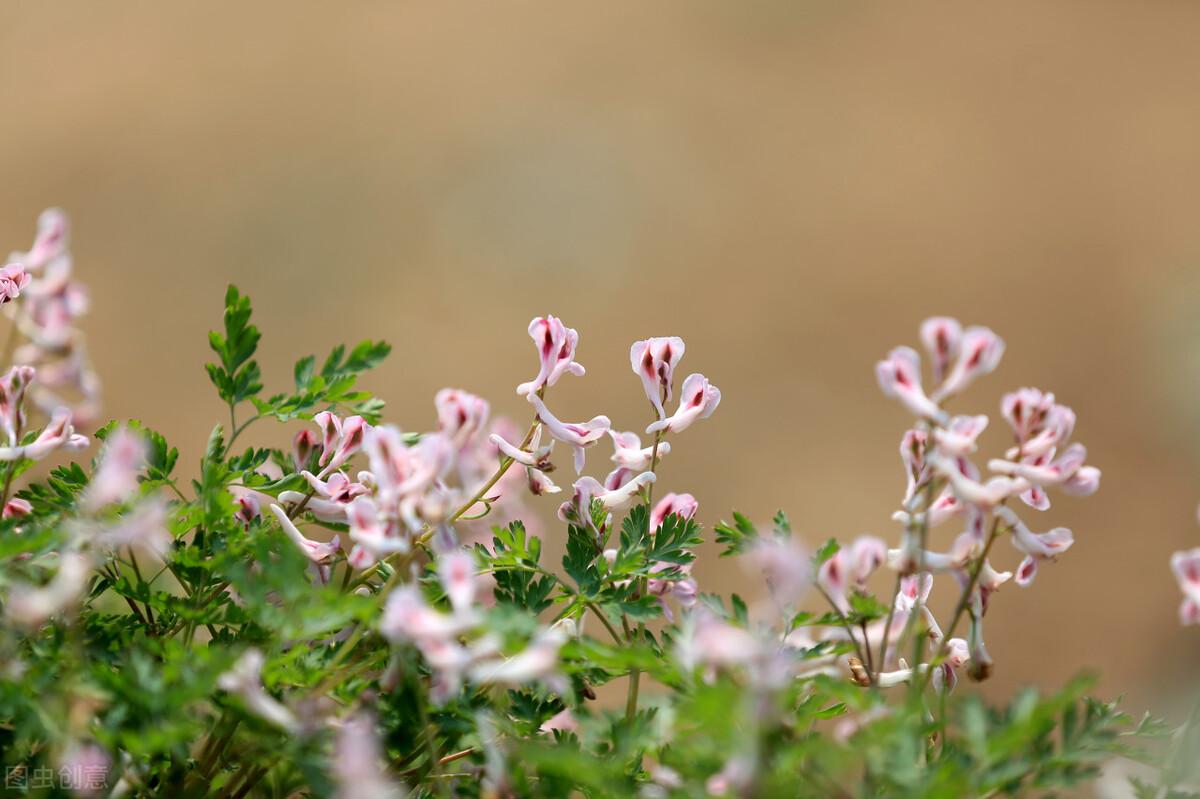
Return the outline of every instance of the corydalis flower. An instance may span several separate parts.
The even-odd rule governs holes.
[[[818,585],[838,609],[844,611],[849,608],[847,593],[852,586],[862,586],[870,575],[886,560],[888,552],[886,544],[881,539],[871,536],[860,536],[848,548],[841,548],[824,562],[818,570],[817,579]]]
[[[1180,622],[1185,625],[1200,624],[1200,547],[1190,550],[1177,552],[1172,555],[1170,563],[1179,586],[1185,595],[1179,609]]]
[[[31,277],[20,264],[10,264],[0,268],[0,305],[19,298],[21,290],[28,286]]]
[[[696,373],[688,376],[683,383],[679,404],[674,414],[647,427],[646,434],[653,434],[661,432],[681,432],[699,419],[709,418],[721,402],[721,391],[701,374]]]
[[[341,472],[334,472],[325,481],[305,470],[300,474],[309,484],[311,492],[284,491],[279,494],[279,500],[286,503],[303,504],[305,510],[321,521],[336,523],[345,523],[348,505],[356,498],[368,494],[371,490],[367,483],[373,478],[369,472],[359,472],[357,483]]]
[[[85,493],[83,504],[88,510],[95,510],[111,503],[128,501],[136,491],[141,471],[145,465],[148,449],[145,437],[123,426],[116,429],[106,438],[99,465]]]
[[[26,268],[35,272],[40,271],[49,263],[67,255],[69,240],[69,224],[64,212],[56,208],[51,208],[42,212],[38,217],[35,239],[29,251],[25,252],[14,252],[9,256],[10,261],[19,262]]]
[[[309,539],[302,534],[284,510],[278,504],[272,504],[270,508],[284,532],[297,546],[308,559],[317,564],[328,564],[340,550],[340,538],[336,535],[331,542],[327,543],[320,542]]]
[[[656,503],[650,514],[649,528],[652,532],[660,529],[667,517],[674,515],[686,519],[692,519],[698,509],[698,503],[693,495],[685,493],[678,494],[669,492]]]
[[[517,391],[519,395],[534,394],[549,386],[553,386],[564,373],[570,373],[580,377],[586,373],[584,367],[573,360],[579,339],[577,331],[567,327],[557,318],[552,316],[534,318],[529,325],[528,331],[538,350],[540,366],[537,376],[531,381],[518,386]]]
[[[241,698],[250,712],[262,719],[286,731],[296,731],[300,726],[291,710],[267,693],[262,683],[261,673],[266,660],[258,649],[247,649],[231,669],[220,676],[217,683],[221,689],[237,695]]]
[[[590,476],[583,477],[575,482],[573,498],[561,506],[558,514],[560,519],[567,522],[587,521],[590,517],[591,503],[597,500],[606,511],[620,510],[629,506],[637,497],[642,488],[655,481],[655,473],[643,471],[618,488],[609,489]]]
[[[539,424],[529,442],[528,449],[523,449],[514,445],[498,434],[493,434],[488,438],[502,455],[525,467],[530,491],[536,496],[558,493],[562,490],[551,480],[547,473],[554,470],[554,464],[550,462],[549,457],[553,449],[554,440],[544,447],[540,445],[543,426]]]
[[[0,461],[10,461],[23,459],[39,460],[59,449],[70,451],[80,450],[88,446],[89,440],[86,436],[75,433],[72,423],[72,414],[67,408],[59,408],[54,411],[48,424],[30,444],[22,446],[0,447]]]
[[[30,627],[38,626],[52,616],[75,605],[82,596],[92,564],[88,557],[78,552],[69,552],[60,556],[58,570],[49,583],[39,588],[21,583],[13,583],[10,588],[6,612],[9,618],[18,623]]]
[[[1040,561],[1052,559],[1068,550],[1073,544],[1073,535],[1069,529],[1060,527],[1041,534],[1034,534],[1009,507],[1000,507],[996,509],[996,514],[1009,525],[1012,533],[1011,541],[1014,547],[1026,555],[1016,570],[1014,582],[1023,587],[1030,585],[1033,581]]]
[[[440,432],[450,437],[460,448],[464,446],[487,426],[490,408],[487,401],[473,394],[462,390],[446,388],[439,391],[435,397],[435,402]]]
[[[991,329],[984,327],[970,327],[963,333],[954,365],[939,388],[933,393],[932,398],[935,402],[939,402],[963,390],[976,379],[995,370],[1001,360],[1005,347],[1004,342]]]
[[[360,714],[342,721],[336,732],[331,770],[338,785],[336,799],[403,799],[407,792],[390,781],[383,765],[384,753],[372,716]]]
[[[671,448],[669,442],[660,442],[656,453],[654,445],[642,447],[641,440],[635,432],[617,432],[610,429],[608,433],[612,439],[614,446],[614,453],[611,459],[619,467],[637,471],[648,468],[656,454],[660,457],[669,454]]]
[[[920,358],[916,351],[906,345],[894,349],[882,360],[877,363],[875,368],[878,384],[885,395],[897,399],[914,415],[921,418],[937,421],[946,419],[946,415],[927,395],[922,386],[920,371]]]
[[[585,449],[594,445],[611,430],[611,422],[607,416],[599,415],[586,422],[576,423],[564,423],[551,413],[540,397],[531,393],[528,398],[534,407],[540,422],[554,438],[572,447],[574,454],[574,466],[577,474],[582,472],[585,461]]]
[[[18,442],[19,431],[24,429],[26,418],[24,407],[24,400],[27,389],[36,374],[34,368],[29,366],[14,366],[0,380],[0,425],[10,446],[15,446]]]
[[[331,412],[326,411],[314,415],[313,420],[322,430],[322,453],[318,462],[322,469],[321,476],[340,468],[345,462],[362,448],[367,433],[371,428],[361,416],[353,416],[342,419]]]
[[[678,337],[657,337],[635,342],[631,348],[631,367],[641,380],[647,398],[655,408],[661,421],[666,415],[663,403],[672,399],[674,369],[684,355],[685,347],[683,340]]]

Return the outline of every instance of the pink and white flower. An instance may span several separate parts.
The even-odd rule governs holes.
[[[585,461],[585,449],[595,445],[611,428],[611,422],[607,416],[599,415],[586,422],[576,423],[565,423],[552,414],[540,397],[535,394],[529,394],[528,399],[534,407],[540,421],[552,437],[572,447],[574,454],[574,465],[577,474],[582,472]]]
[[[968,327],[962,336],[957,360],[949,373],[938,389],[933,394],[931,399],[938,403],[949,397],[959,393],[978,377],[990,373],[997,367],[1005,349],[1005,343],[989,327]]]
[[[83,507],[94,510],[111,503],[128,501],[136,492],[140,475],[145,465],[148,451],[145,437],[122,426],[111,433],[106,439],[99,465],[83,497]]]
[[[920,371],[920,358],[916,351],[906,345],[892,349],[884,360],[877,362],[875,370],[878,383],[885,396],[893,397],[902,403],[909,412],[920,418],[936,421],[945,421],[946,415],[937,404],[928,397],[922,387]]]
[[[310,561],[319,565],[328,564],[340,551],[340,539],[337,535],[328,543],[315,541],[304,536],[278,504],[272,504],[270,508],[284,532]]]
[[[22,446],[0,447],[0,461],[11,461],[26,458],[33,460],[40,460],[56,450],[76,451],[87,447],[90,442],[87,436],[75,433],[71,413],[67,408],[59,408],[54,411],[48,424],[30,444]]]
[[[1200,547],[1189,550],[1175,552],[1171,557],[1170,564],[1179,586],[1184,595],[1179,611],[1180,622],[1185,625],[1200,624]]]
[[[567,327],[557,318],[552,316],[534,318],[529,325],[528,331],[538,350],[540,366],[538,374],[533,380],[517,386],[518,395],[532,395],[547,387],[554,385],[563,374],[570,373],[582,377],[586,372],[582,365],[574,361],[575,353],[579,339],[577,331]]]
[[[56,208],[50,208],[42,212],[38,217],[35,239],[29,251],[25,252],[14,252],[9,256],[10,261],[19,262],[30,271],[40,271],[50,262],[68,255],[69,235],[69,222],[64,212]]]
[[[693,495],[685,493],[668,493],[656,503],[650,514],[649,528],[652,532],[660,529],[667,516],[676,515],[686,519],[693,518],[698,509],[698,503]]]
[[[923,322],[920,328],[920,337],[932,362],[934,380],[939,383],[947,374],[951,364],[958,358],[962,337],[962,327],[958,321],[949,317],[931,317]]]
[[[31,280],[31,276],[27,273],[22,265],[13,263],[0,268],[0,305],[18,299],[22,289],[26,288]]]
[[[630,355],[632,370],[640,377],[647,398],[655,408],[660,420],[665,418],[666,414],[663,402],[672,400],[674,369],[684,355],[685,347],[683,340],[678,337],[656,337],[636,342],[632,345]]]
[[[462,390],[447,388],[439,391],[435,397],[435,402],[440,432],[448,436],[460,448],[486,428],[490,411],[489,402],[477,396]]]
[[[637,471],[649,468],[655,455],[655,449],[653,445],[642,448],[641,440],[635,432],[618,432],[610,429],[608,433],[614,442],[614,453],[611,459],[617,466]],[[671,447],[669,442],[660,442],[657,449],[657,456],[661,457],[669,454]]]
[[[720,404],[721,398],[721,391],[701,374],[695,373],[688,376],[683,382],[679,404],[675,412],[672,416],[653,423],[647,427],[646,433],[671,432],[676,433],[681,432],[700,419],[709,418]]]

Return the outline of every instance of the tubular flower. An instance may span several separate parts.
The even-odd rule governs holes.
[[[936,421],[945,420],[946,414],[926,395],[921,383],[919,355],[910,347],[902,346],[894,349],[885,358],[876,364],[876,378],[883,393],[900,401],[911,413],[920,418]]]
[[[336,535],[330,543],[323,543],[309,539],[302,534],[284,510],[278,504],[271,504],[270,509],[280,524],[284,532],[297,546],[308,559],[317,564],[328,564],[340,551],[340,539]]]
[[[539,420],[552,437],[572,447],[574,454],[574,464],[577,474],[582,472],[585,461],[585,449],[594,445],[611,429],[611,422],[607,416],[599,415],[586,422],[576,423],[566,423],[561,421],[550,412],[540,397],[535,394],[531,394],[527,397],[535,409]]]
[[[632,345],[630,355],[632,370],[640,377],[647,398],[655,408],[660,420],[666,418],[663,402],[672,400],[674,372],[676,366],[684,355],[685,347],[683,340],[678,337],[656,337],[636,342]]]
[[[143,436],[122,426],[107,436],[99,465],[85,493],[83,501],[84,507],[94,510],[114,502],[125,502],[137,491],[139,477],[147,457],[147,442]]]
[[[642,447],[640,437],[634,432],[617,432],[611,429],[607,432],[613,440],[614,448],[614,453],[611,459],[617,466],[636,471],[649,468],[655,455],[655,450],[653,446]],[[660,442],[657,449],[657,457],[669,454],[671,448],[669,442]]]
[[[1175,552],[1171,557],[1170,564],[1179,586],[1185,595],[1179,609],[1180,622],[1185,625],[1200,624],[1200,547],[1191,550]]]
[[[656,503],[650,514],[649,527],[651,531],[658,531],[668,516],[676,515],[686,519],[693,518],[698,509],[698,503],[693,495],[685,493],[680,494],[668,493]]]
[[[939,402],[960,392],[976,379],[995,370],[1003,354],[1005,347],[1003,340],[987,327],[970,327],[963,333],[959,349],[958,357],[948,375],[932,396],[933,402]]]
[[[74,432],[71,412],[65,408],[58,408],[52,415],[49,423],[30,444],[22,446],[0,447],[0,461],[10,461],[22,459],[39,460],[59,449],[74,451],[87,447],[91,441],[85,436]]]
[[[952,363],[958,358],[962,339],[962,327],[958,321],[949,317],[932,317],[923,322],[919,331],[921,340],[932,361],[934,381],[939,382],[946,376]]]
[[[583,376],[586,372],[582,365],[574,361],[575,353],[579,339],[577,331],[567,327],[557,318],[552,316],[534,318],[529,325],[528,331],[538,350],[540,367],[537,375],[533,380],[517,386],[518,395],[532,395],[547,387],[554,385],[562,375],[568,372],[577,376]]]
[[[721,400],[721,391],[701,374],[695,373],[688,376],[683,382],[679,404],[674,414],[647,427],[646,433],[671,432],[676,433],[681,432],[698,420],[710,417],[719,405]]]
[[[448,436],[460,449],[486,428],[490,411],[490,407],[487,401],[477,396],[462,390],[446,388],[439,391],[435,397],[435,402],[440,432]]]
[[[351,416],[343,420],[328,410],[315,415],[313,419],[322,430],[322,453],[317,463],[322,467],[320,477],[339,468],[362,448],[367,434],[372,429],[361,416]]]

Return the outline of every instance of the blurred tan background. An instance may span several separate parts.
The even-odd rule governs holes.
[[[432,426],[432,394],[449,383],[489,396],[496,414],[528,415],[512,388],[537,370],[525,327],[531,316],[552,311],[580,330],[586,379],[562,381],[552,405],[567,419],[607,412],[623,430],[645,426],[644,398],[627,362],[632,339],[678,333],[689,345],[681,370],[706,372],[725,392],[719,413],[682,436],[662,469],[660,489],[695,492],[706,527],[736,507],[762,521],[783,506],[808,539],[899,532],[888,519],[904,487],[896,447],[908,417],[875,389],[871,366],[894,344],[915,343],[918,321],[935,312],[993,326],[1009,343],[1003,367],[969,394],[961,408],[995,414],[1001,392],[1025,384],[1051,389],[1080,413],[1077,434],[1105,474],[1101,493],[1087,501],[1064,498],[1046,517],[1024,514],[1037,530],[1064,523],[1076,530],[1077,546],[1029,589],[1006,588],[988,616],[989,647],[999,663],[993,692],[1023,683],[1056,684],[1085,666],[1103,670],[1103,692],[1164,704],[1200,663],[1200,630],[1178,629],[1169,552],[1198,544],[1200,331],[1200,5],[1177,3],[1017,3],[993,8],[828,2],[567,4],[5,3],[0,12],[0,251],[27,247],[39,209],[57,203],[73,214],[78,273],[91,287],[95,307],[86,322],[112,417],[140,417],[181,445],[190,466],[222,410],[201,368],[226,282],[235,281],[255,298],[268,386],[287,387],[294,357],[369,336],[390,339],[396,353],[367,383],[390,401],[390,418],[409,429]],[[710,559],[698,569],[704,588],[747,585],[736,565]],[[284,444],[286,431],[261,429],[256,442]],[[996,417],[988,447],[1004,444]]]

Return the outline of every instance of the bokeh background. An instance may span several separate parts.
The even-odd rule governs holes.
[[[1200,665],[1200,631],[1179,629],[1168,553],[1197,544],[1200,350],[1200,5],[1179,3],[1010,3],[991,7],[839,2],[691,3],[74,3],[6,2],[0,10],[0,251],[27,247],[39,209],[60,204],[74,216],[78,275],[90,285],[95,305],[86,323],[112,417],[138,417],[169,435],[192,464],[222,410],[201,368],[226,282],[235,281],[256,300],[267,385],[286,386],[295,357],[370,336],[392,341],[396,354],[366,382],[389,401],[391,419],[412,430],[431,427],[433,392],[452,384],[490,397],[496,414],[528,415],[512,388],[536,371],[527,320],[552,311],[580,330],[588,376],[556,387],[553,407],[566,419],[606,413],[624,430],[645,426],[647,409],[627,360],[632,339],[678,333],[689,345],[683,371],[705,371],[725,392],[719,413],[678,439],[659,488],[696,493],[706,527],[736,508],[761,521],[782,506],[810,542],[868,532],[897,536],[889,517],[904,487],[896,447],[908,417],[876,390],[871,365],[896,343],[915,343],[918,321],[937,312],[992,326],[1009,342],[1001,371],[977,384],[960,408],[995,413],[1001,392],[1025,384],[1051,389],[1079,412],[1078,435],[1105,476],[1101,493],[1087,501],[1064,498],[1034,528],[1070,525],[1078,544],[1028,590],[1006,588],[988,618],[989,647],[999,663],[991,693],[1030,683],[1053,686],[1086,666],[1102,671],[1102,692],[1165,708]],[[737,565],[708,558],[697,571],[705,588],[755,588]],[[254,441],[282,445],[291,431],[260,428]],[[986,444],[1004,446],[998,417]]]

